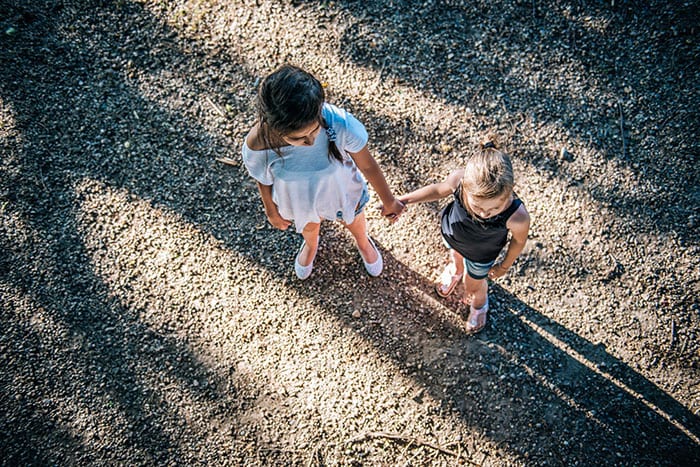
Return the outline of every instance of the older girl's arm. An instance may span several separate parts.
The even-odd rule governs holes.
[[[272,185],[265,185],[259,182],[256,182],[259,190],[266,215],[271,225],[280,230],[286,230],[291,225],[291,221],[282,218],[277,207],[272,198]]]
[[[405,207],[393,194],[390,189],[383,173],[377,162],[371,154],[366,146],[357,153],[350,153],[357,166],[367,180],[372,186],[382,202],[382,215],[396,220],[402,213]]]

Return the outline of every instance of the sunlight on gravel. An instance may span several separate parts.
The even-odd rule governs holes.
[[[285,289],[285,283],[245,258],[228,250],[217,240],[193,227],[169,210],[155,207],[123,190],[116,190],[97,181],[85,179],[76,188],[79,205],[79,228],[97,274],[109,288],[113,296],[139,315],[137,320],[159,335],[177,338],[201,362],[222,378],[233,378],[224,395],[233,397],[242,387],[253,392],[255,399],[247,409],[236,414],[237,422],[229,417],[212,414],[199,422],[243,431],[248,424],[255,425],[263,443],[306,446],[317,436],[307,423],[319,416],[323,422],[320,428],[329,441],[342,441],[348,431],[359,433],[370,431],[421,432],[416,424],[440,405],[427,394],[420,404],[412,399],[421,390],[417,382],[403,376],[393,361],[380,354],[374,346],[293,290]],[[187,420],[207,412],[169,373],[156,359],[149,367],[139,369],[138,376],[146,387],[164,401],[166,410]],[[448,417],[440,431],[456,434],[467,429],[458,418]],[[277,299],[263,298],[254,290],[278,290]],[[393,388],[391,398],[384,398],[375,390]],[[375,412],[376,416],[365,418],[367,412]]]
[[[378,1],[322,0],[0,0],[0,432],[1,465],[247,465],[371,466],[694,465],[700,460],[700,283],[698,127],[700,43],[694,2],[475,0]],[[396,195],[442,179],[462,163],[474,144],[492,138],[512,156],[518,194],[534,219],[524,251],[504,277],[489,283],[490,311],[484,332],[466,335],[460,287],[448,298],[438,298],[433,285],[448,259],[439,231],[439,213],[447,200],[410,206],[396,225],[380,218],[375,192],[366,208],[370,234],[384,257],[385,271],[377,278],[368,277],[350,236],[338,223],[324,222],[312,277],[298,282],[291,267],[301,239],[294,231],[276,231],[266,220],[256,186],[241,162],[241,144],[256,117],[254,99],[262,78],[285,61],[304,67],[322,80],[330,102],[351,111],[368,128],[370,148]]]

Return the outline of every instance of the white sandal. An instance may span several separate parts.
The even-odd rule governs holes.
[[[455,270],[454,264],[448,264],[444,269],[435,285],[436,293],[441,297],[445,298],[449,296],[463,279],[463,274],[452,274]]]
[[[483,330],[486,326],[487,314],[489,306],[487,297],[486,303],[482,308],[476,309],[470,304],[470,310],[466,325],[466,329],[469,334],[475,334]]]

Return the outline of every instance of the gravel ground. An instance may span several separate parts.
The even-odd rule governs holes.
[[[699,167],[700,7],[696,1],[433,1],[32,0],[0,0],[0,453],[3,465],[687,465],[700,463],[700,171]],[[463,333],[458,296],[439,301],[431,285],[446,258],[438,233],[439,203],[412,206],[398,224],[390,225],[369,209],[370,230],[384,254],[386,269],[380,279],[367,277],[348,234],[335,223],[323,224],[321,248],[311,280],[295,280],[291,261],[301,238],[267,225],[255,186],[240,163],[240,143],[254,119],[253,98],[260,78],[287,60],[305,67],[327,84],[331,102],[352,110],[369,128],[372,150],[397,194],[437,180],[462,163],[465,147],[492,134],[513,155],[519,194],[534,217],[527,249],[506,277],[490,285],[492,310],[487,330],[473,337]]]

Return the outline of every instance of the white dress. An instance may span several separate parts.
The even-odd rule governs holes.
[[[345,160],[341,163],[328,154],[328,135],[322,128],[312,146],[285,146],[280,149],[282,158],[272,150],[255,151],[250,149],[245,142],[242,150],[244,163],[251,176],[263,185],[272,185],[272,198],[283,218],[294,221],[296,231],[300,233],[308,222],[319,223],[321,219],[340,220],[350,224],[354,220],[356,207],[366,186],[366,181],[348,153],[357,153],[367,144],[368,136],[366,129],[356,118],[346,111],[329,104],[324,104],[322,112],[327,123],[336,133],[336,145]]]

